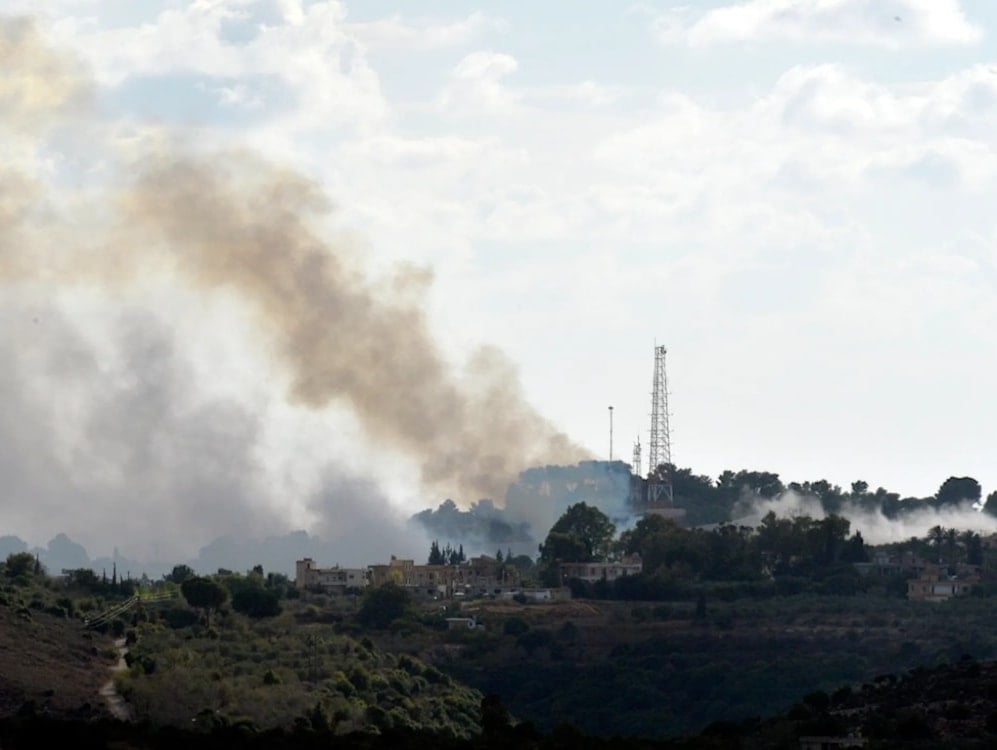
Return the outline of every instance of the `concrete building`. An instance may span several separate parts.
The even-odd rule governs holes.
[[[635,556],[630,556],[619,562],[562,563],[560,567],[561,579],[565,581],[575,578],[592,583],[602,580],[612,581],[625,576],[639,574],[642,570],[642,564],[639,558]]]
[[[488,556],[476,557],[458,565],[444,565],[416,564],[412,559],[400,559],[392,556],[388,563],[371,565],[366,569],[339,568],[318,568],[310,557],[296,562],[296,585],[298,589],[320,589],[331,592],[342,591],[350,587],[380,586],[393,583],[406,589],[414,596],[432,598],[495,596],[520,591],[521,579],[516,568]]]
[[[305,558],[296,562],[296,571],[295,582],[296,588],[300,590],[311,589],[320,589],[334,593],[343,593],[349,588],[362,588],[368,585],[368,571],[361,568],[343,568],[336,566],[329,568],[319,568],[313,559]]]
[[[980,582],[980,577],[977,571],[971,570],[960,571],[958,575],[950,575],[946,566],[933,565],[928,567],[916,578],[908,580],[908,599],[918,601],[944,601],[954,597],[966,595],[970,593],[974,585]]]
[[[458,565],[420,565],[411,560],[392,557],[388,564],[369,565],[371,586],[379,586],[391,582],[410,590],[414,595],[447,598],[457,596],[478,596],[487,595],[496,596],[508,591],[518,591],[521,584],[520,577],[516,569],[488,556],[478,556]]]
[[[390,582],[410,590],[413,594],[432,597],[449,597],[453,594],[456,566],[438,565],[416,565],[413,560],[392,557],[389,563],[369,566],[371,586],[381,586]]]

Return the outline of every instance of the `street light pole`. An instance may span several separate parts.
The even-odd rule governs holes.
[[[613,407],[611,404],[608,408],[609,412],[609,461],[612,462],[613,458]]]

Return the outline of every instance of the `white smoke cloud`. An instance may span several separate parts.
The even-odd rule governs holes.
[[[988,535],[997,532],[997,519],[981,512],[969,500],[963,503],[936,508],[929,507],[901,513],[895,518],[888,518],[878,509],[865,508],[854,502],[846,501],[835,514],[850,520],[852,534],[860,532],[866,544],[879,545],[906,541],[913,537],[924,538],[934,526]],[[773,512],[779,518],[809,517],[820,520],[828,515],[817,496],[789,490],[773,498],[745,498],[737,505],[732,513],[734,525],[757,526],[768,513]]]

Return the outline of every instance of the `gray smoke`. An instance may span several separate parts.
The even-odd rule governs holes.
[[[194,365],[187,338],[192,328],[177,325],[190,298],[233,300],[251,318],[256,357],[274,365],[287,380],[270,383],[272,399],[321,414],[334,407],[353,414],[366,437],[413,459],[420,468],[424,492],[470,500],[503,497],[508,483],[528,466],[576,461],[585,453],[545,421],[522,395],[513,365],[501,354],[487,347],[472,356],[461,374],[454,374],[433,339],[419,301],[431,277],[424,269],[402,268],[387,281],[370,278],[360,249],[328,238],[329,200],[314,182],[244,151],[204,154],[183,134],[147,130],[125,139],[86,108],[94,88],[73,59],[51,48],[29,20],[0,17],[0,285],[3,289],[0,397],[7,406],[0,413],[0,529],[42,535],[65,530],[89,546],[115,543],[134,555],[144,546],[149,558],[185,553],[219,535],[246,536],[289,531],[292,523],[279,488],[265,479],[267,408],[233,394]],[[337,539],[363,540],[367,559],[387,556],[406,534],[377,478],[359,478],[330,454],[316,468],[319,489],[295,488],[317,531]],[[185,296],[171,304],[145,308],[128,303],[135,290],[161,279],[183,288]],[[49,155],[75,151],[65,172],[46,170]],[[80,296],[91,301],[93,321],[80,313]]]

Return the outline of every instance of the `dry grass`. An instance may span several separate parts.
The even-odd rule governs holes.
[[[62,618],[32,610],[29,615],[17,613],[13,608],[0,606],[0,717],[18,713],[27,702],[33,702],[37,711],[54,716],[105,716],[107,711],[99,692],[100,688],[110,677],[110,669],[117,659],[108,655],[114,644],[110,638],[85,631],[78,620]]]

